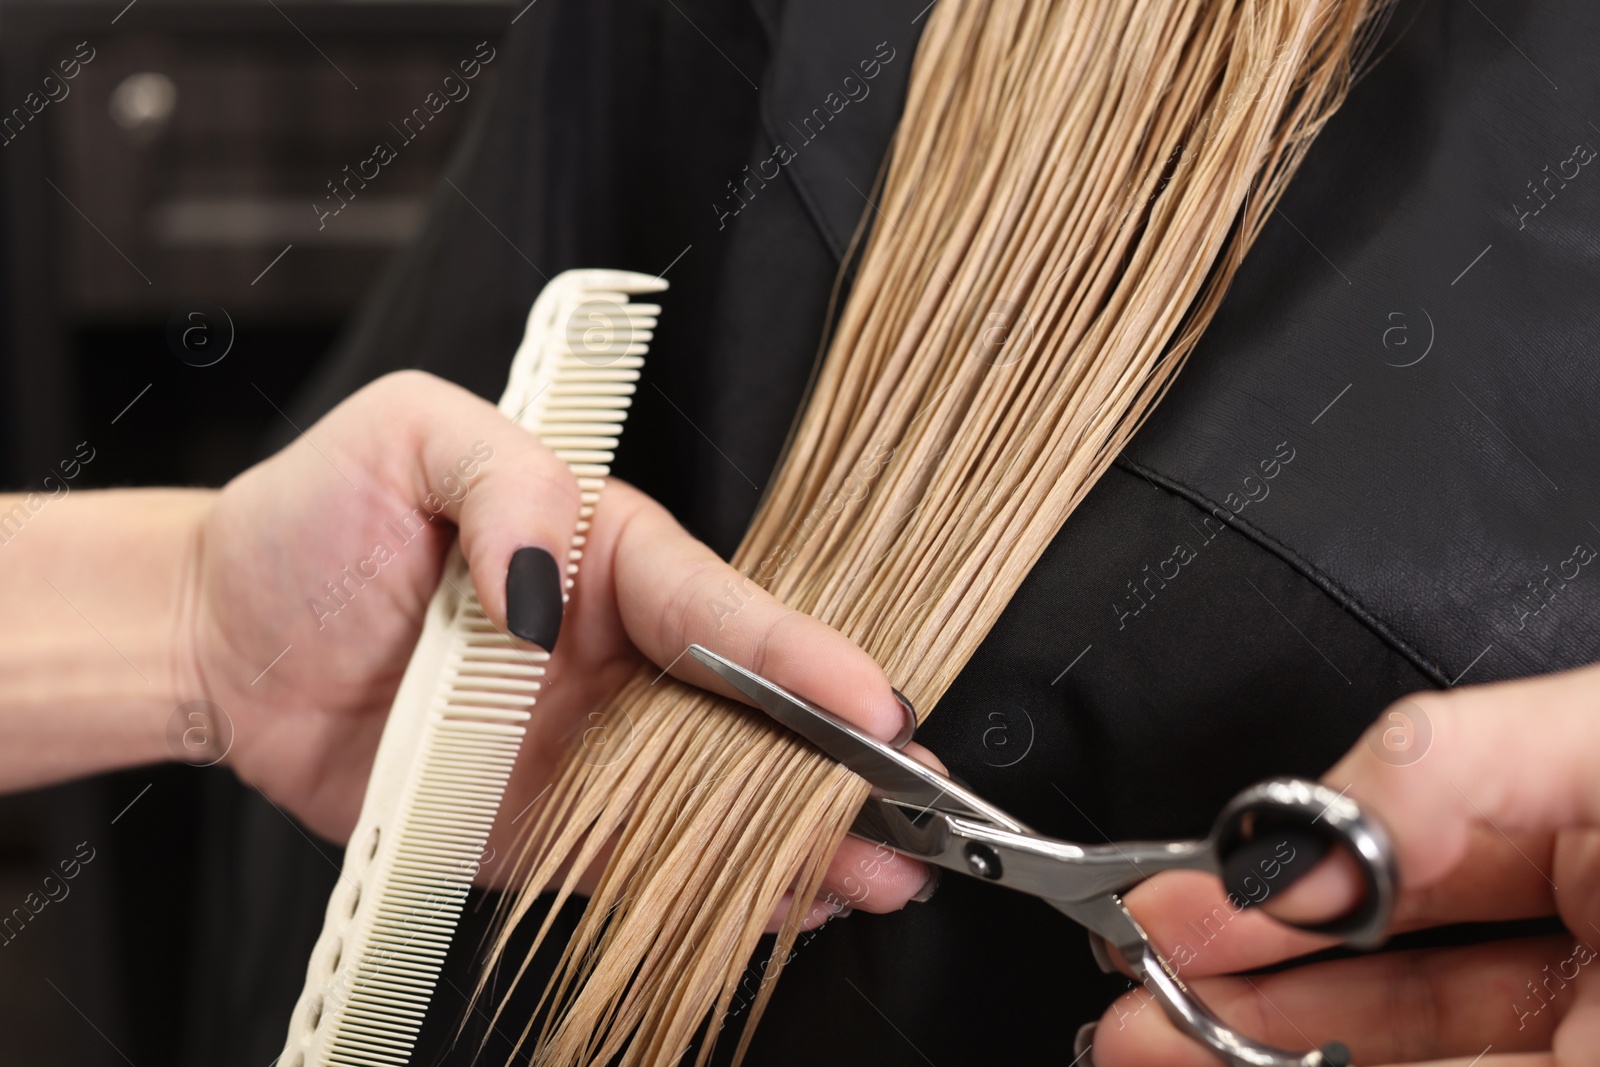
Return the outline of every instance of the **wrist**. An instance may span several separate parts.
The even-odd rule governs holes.
[[[0,791],[43,786],[78,776],[174,758],[165,736],[174,711],[199,689],[192,642],[199,530],[214,495],[202,490],[79,490],[33,510],[31,520],[6,540],[0,587]]]
[[[223,761],[232,743],[232,723],[213,701],[202,660],[202,629],[206,617],[203,580],[207,522],[215,503],[216,493],[199,494],[176,516],[172,537],[180,547],[166,630],[169,634],[169,661],[168,712],[160,727],[163,740],[162,758],[204,767]]]

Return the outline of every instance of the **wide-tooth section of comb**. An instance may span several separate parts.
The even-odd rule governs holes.
[[[550,656],[514,640],[491,622],[478,600],[458,548],[451,555],[385,729],[356,831],[351,840],[278,1067],[402,1067],[409,1059],[517,757]],[[535,434],[569,466],[579,483],[582,507],[568,558],[566,586],[570,589],[659,314],[657,305],[629,302],[629,294],[660,292],[667,285],[651,277],[612,271],[568,271],[549,283],[530,311],[527,334],[515,358],[500,409]]]

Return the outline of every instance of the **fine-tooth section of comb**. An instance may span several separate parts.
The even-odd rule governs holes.
[[[550,655],[515,640],[491,623],[479,602],[460,549],[453,547],[383,733],[366,794],[289,1029],[277,1067],[402,1067],[409,1058],[518,753]],[[663,291],[667,283],[651,276],[608,270],[574,270],[550,280],[534,304],[499,407],[567,463],[579,482],[582,506],[568,560],[566,586],[571,589],[596,503],[604,486],[660,309],[629,297]]]

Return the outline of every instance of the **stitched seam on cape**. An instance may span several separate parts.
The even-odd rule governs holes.
[[[1286,545],[1252,524],[1233,515],[1227,524],[1264,549],[1311,583],[1443,689],[1450,688],[1447,676],[1442,669],[1395,632],[1338,583]],[[1115,459],[1115,464],[1140,475],[1155,485],[1199,507],[1228,511],[1223,505],[1183,483],[1143,466],[1123,455]]]

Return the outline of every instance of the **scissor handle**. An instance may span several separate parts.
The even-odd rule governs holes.
[[[1163,959],[1153,946],[1145,942],[1142,953],[1129,962],[1131,967],[1177,1028],[1198,1041],[1229,1067],[1350,1067],[1351,1059],[1348,1047],[1340,1042],[1329,1042],[1320,1048],[1302,1053],[1296,1053],[1248,1038],[1223,1023],[1187,985],[1172,966]]]
[[[1356,862],[1364,881],[1364,897],[1348,913],[1317,923],[1285,923],[1308,932],[1333,936],[1361,948],[1378,946],[1384,938],[1398,892],[1398,870],[1387,830],[1350,798],[1320,783],[1298,778],[1274,778],[1241,792],[1219,815],[1211,836],[1211,844],[1227,890],[1250,903],[1262,903],[1271,893],[1283,891],[1333,849],[1344,848]],[[1264,889],[1259,896],[1251,887],[1251,880]]]

